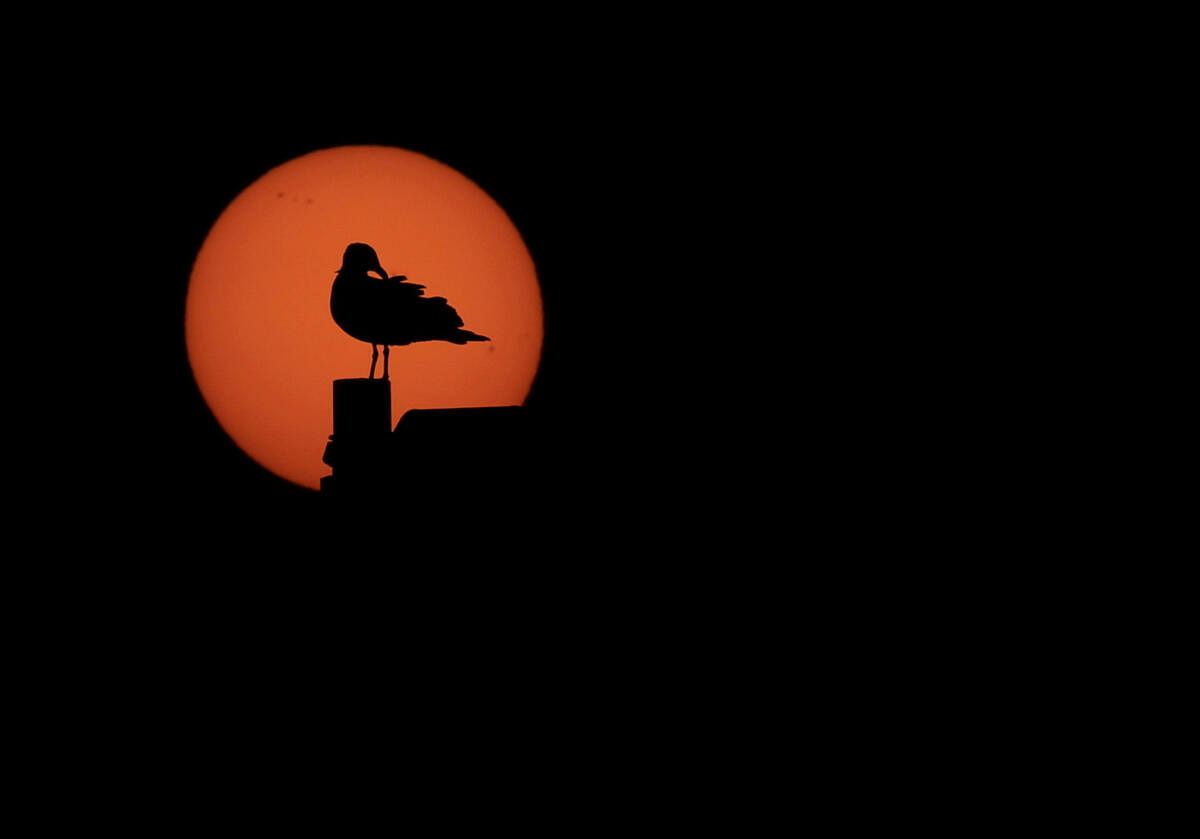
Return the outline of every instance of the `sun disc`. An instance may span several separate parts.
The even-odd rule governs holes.
[[[521,404],[528,394],[539,364],[543,334],[542,301],[532,257],[508,215],[482,188],[454,169],[416,152],[381,146],[345,146],[312,152],[271,169],[239,194],[216,220],[195,259],[186,298],[185,329],[188,357],[198,388],[224,431],[262,467],[294,483],[314,489],[330,470],[320,459],[332,425],[332,380],[367,376],[372,347],[340,331],[329,314],[330,288],[344,250],[351,241],[371,244],[385,269],[425,286],[425,296],[445,297],[463,319],[465,329],[488,336],[491,341],[459,345],[437,340],[392,348],[390,360],[393,424],[410,408],[458,408]]]

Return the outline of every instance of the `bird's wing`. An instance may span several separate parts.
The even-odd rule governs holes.
[[[394,276],[387,281],[392,293],[407,298],[418,297],[423,296],[425,286],[420,284],[405,282],[402,277]]]

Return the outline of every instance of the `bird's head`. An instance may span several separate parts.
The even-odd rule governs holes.
[[[341,267],[338,273],[360,273],[377,272],[383,279],[387,279],[388,275],[381,266],[377,254],[371,246],[361,243],[351,243],[345,250]]]

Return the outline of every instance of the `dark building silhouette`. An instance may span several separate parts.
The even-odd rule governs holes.
[[[321,480],[321,493],[331,498],[406,497],[418,491],[476,488],[498,483],[535,479],[541,459],[531,416],[520,406],[455,409],[413,409],[404,414],[393,430],[390,426],[391,397],[389,380],[356,378],[333,381],[333,429],[322,459],[333,471]]]

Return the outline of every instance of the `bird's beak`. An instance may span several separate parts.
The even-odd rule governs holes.
[[[381,276],[381,278],[385,280],[388,279],[388,275],[386,271],[377,263],[373,270]]]

